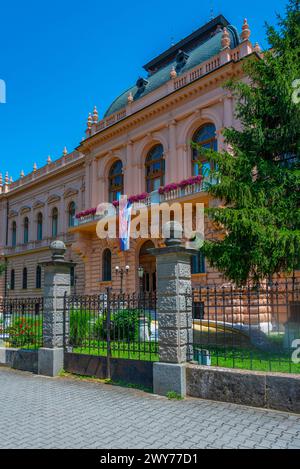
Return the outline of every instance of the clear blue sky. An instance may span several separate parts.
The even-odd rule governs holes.
[[[61,156],[65,144],[70,152],[80,142],[85,130],[87,116],[96,104],[101,117],[113,99],[135,82],[142,71],[142,65],[170,46],[172,41],[178,41],[205,23],[210,17],[211,0],[166,1],[162,0],[140,1],[127,0],[106,2],[98,0],[91,2],[75,0],[17,0],[1,3],[0,54],[0,78],[5,80],[7,87],[7,104],[0,104],[0,172],[8,171],[16,179],[23,168],[26,174],[31,171],[35,161],[41,167],[49,154],[53,160]],[[254,0],[250,2],[213,0],[215,16],[221,13],[241,31],[243,18],[247,17],[252,33],[252,39],[265,46],[264,20],[272,24],[276,23],[276,12],[284,12],[285,0],[266,1]]]

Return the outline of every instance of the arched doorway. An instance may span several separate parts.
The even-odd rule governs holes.
[[[139,266],[143,268],[144,272],[143,278],[140,287],[143,293],[153,292],[156,291],[156,258],[148,252],[148,250],[155,247],[154,243],[149,240],[144,243],[141,247],[139,255]]]

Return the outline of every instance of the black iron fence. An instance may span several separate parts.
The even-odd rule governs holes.
[[[37,349],[43,345],[43,333],[42,329],[43,323],[43,298],[28,298],[6,299],[0,299],[0,347],[18,348],[27,349]]]
[[[269,371],[291,373],[300,373],[300,282],[294,279],[287,279],[279,282],[267,282],[257,286],[252,285],[242,288],[235,288],[231,285],[217,286],[202,286],[192,290],[193,318],[193,345],[190,360],[197,361],[199,364],[262,371]]]
[[[156,298],[154,294],[145,294],[141,295],[131,294],[113,294],[109,289],[106,293],[92,296],[77,296],[65,297],[65,327],[64,342],[65,350],[69,352],[101,356],[130,359],[152,361],[158,360],[158,330],[156,312]]]

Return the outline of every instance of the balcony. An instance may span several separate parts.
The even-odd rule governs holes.
[[[139,205],[150,208],[155,205],[174,202],[176,201],[181,203],[195,201],[199,197],[199,193],[203,195],[203,200],[208,197],[207,188],[207,180],[203,180],[200,182],[184,185],[183,182],[179,184],[171,184],[163,189],[165,190],[155,191],[150,193],[144,199],[134,203],[137,210]],[[77,215],[77,218],[75,224],[75,230],[78,230],[78,227],[82,227],[87,225],[91,226],[105,217],[102,215],[97,215],[97,209],[95,208]],[[118,206],[115,210],[111,209],[111,213],[107,211],[105,216],[109,217],[110,216],[118,215]],[[218,182],[210,180],[210,184],[215,184]]]
[[[14,247],[10,246],[4,246],[1,250],[1,255],[6,256],[11,256],[36,250],[49,248],[50,244],[55,238],[47,237],[40,241],[34,240],[24,244],[18,244]],[[59,235],[57,238],[63,241],[67,244],[74,241],[74,234],[70,233],[66,233],[68,234]]]

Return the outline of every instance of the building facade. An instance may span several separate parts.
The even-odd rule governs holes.
[[[129,251],[122,251],[118,239],[100,240],[95,232],[99,218],[95,209],[102,202],[116,202],[122,193],[145,202],[150,209],[153,202],[203,203],[206,207],[217,202],[210,198],[198,176],[209,174],[209,162],[198,163],[199,157],[191,147],[191,141],[196,141],[206,148],[226,149],[222,131],[225,127],[239,126],[234,114],[234,98],[224,88],[224,83],[230,78],[244,79],[243,62],[248,57],[260,54],[259,46],[250,43],[250,31],[246,19],[240,32],[220,15],[145,65],[146,78],[139,78],[134,86],[113,101],[103,118],[99,120],[97,109],[89,115],[85,137],[77,149],[70,153],[65,151],[61,158],[53,162],[49,159],[46,165],[12,182],[7,174],[0,185],[0,209],[1,223],[0,232],[1,262],[6,262],[6,271],[0,280],[1,296],[39,296],[44,274],[38,264],[49,259],[49,245],[52,239],[62,239],[68,247],[67,259],[74,262],[72,273],[72,289],[77,293],[97,293],[109,286],[118,291],[156,290],[155,260],[148,252],[148,248],[164,244],[162,239],[131,239]],[[193,261],[193,283],[222,283],[222,276],[211,268],[200,253]],[[205,221],[206,238],[215,236],[214,229]]]

